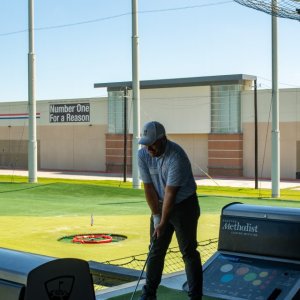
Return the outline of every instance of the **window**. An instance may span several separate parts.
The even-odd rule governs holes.
[[[211,86],[211,129],[212,133],[241,133],[241,103],[240,99],[242,85],[220,85],[218,86]]]
[[[123,133],[124,129],[124,92],[122,91],[109,91],[108,94],[108,133],[117,134]]]

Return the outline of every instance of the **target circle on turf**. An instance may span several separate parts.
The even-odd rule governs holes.
[[[124,240],[128,237],[124,235],[105,233],[85,233],[83,234],[76,234],[68,236],[65,236],[58,239],[59,242],[63,242],[75,244],[105,244],[119,242]]]

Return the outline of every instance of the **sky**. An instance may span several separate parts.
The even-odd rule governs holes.
[[[240,5],[234,1],[210,0],[138,0],[139,70],[140,80],[164,79],[236,74],[245,74],[257,76],[258,88],[267,89],[272,87],[271,15]],[[34,22],[35,32],[34,48],[36,72],[35,92],[37,100],[45,100],[98,97],[106,96],[106,89],[94,89],[94,83],[132,81],[132,33],[131,0],[35,0]],[[0,102],[28,101],[28,62],[28,1],[12,0],[2,0],[0,4],[0,98]],[[300,39],[300,21],[278,18],[278,78],[280,88],[300,88],[300,61],[299,57]]]

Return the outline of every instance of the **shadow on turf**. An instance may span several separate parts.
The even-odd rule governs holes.
[[[50,185],[54,184],[53,183],[49,183],[49,184],[36,185],[27,187],[19,188],[11,190],[1,191],[0,192],[2,194],[6,193],[17,192],[21,191],[34,189],[44,187]],[[0,184],[15,184],[19,185],[20,184],[25,184],[23,183],[19,183],[11,182],[13,183],[5,182],[0,182]],[[28,184],[27,182],[26,185]]]
[[[145,201],[135,201],[127,202],[129,201],[124,201],[122,202],[117,202],[101,203],[96,204],[98,205],[102,205],[100,206],[105,205],[112,205],[127,204],[132,204],[141,203],[145,203]]]
[[[177,290],[168,288],[163,286],[160,286],[157,293],[158,299],[162,299],[166,300],[170,299],[175,300],[181,300],[188,299],[188,297],[186,293],[182,291]],[[132,293],[128,293],[128,294],[121,295],[116,297],[109,298],[109,299],[118,300],[127,300],[131,299]],[[138,300],[141,294],[141,291],[137,291],[134,296],[133,299],[134,300]]]
[[[186,292],[162,286],[159,286],[157,293],[157,299],[160,300],[188,300],[188,296]],[[127,293],[129,294],[126,294],[110,298],[108,299],[115,300],[129,300],[131,299],[132,293]],[[134,296],[132,300],[138,300],[141,294],[141,291],[137,291]],[[202,300],[213,300],[217,298],[206,297],[208,296],[204,296],[203,295]]]

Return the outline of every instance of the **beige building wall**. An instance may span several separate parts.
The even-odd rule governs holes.
[[[107,132],[107,98],[88,98],[86,99],[65,99],[52,101],[37,101],[37,130],[38,152],[38,168],[41,169],[106,171],[105,156],[105,135]],[[2,146],[2,154],[0,151],[0,167],[7,165],[7,160],[18,161],[13,165],[17,168],[26,168],[28,152],[27,146],[28,132],[28,111],[27,102],[14,102],[8,103],[0,104],[2,118],[6,114],[8,119],[0,119],[0,132],[1,136],[0,147]],[[88,120],[84,122],[50,122],[51,109],[50,105],[64,105],[64,104],[72,106],[79,104],[89,104]],[[13,119],[24,115],[25,119]],[[19,143],[23,147],[16,147]]]
[[[175,142],[182,146],[190,158],[194,175],[200,175],[204,176],[203,172],[207,172],[208,160],[208,134],[210,131],[210,86],[200,86],[196,87],[167,88],[157,89],[141,89],[141,130],[144,123],[149,121],[156,120],[164,124],[168,137]]]
[[[8,103],[0,103],[0,167],[19,168],[27,168],[28,164],[28,142],[27,144],[28,136],[28,107],[27,102],[10,102]],[[40,145],[38,141],[37,145],[38,149]],[[41,160],[38,156],[38,162]],[[38,114],[38,118],[40,117]]]
[[[15,169],[16,168],[22,168],[26,169],[28,165],[28,156],[27,127],[18,127],[10,125],[6,126],[0,126],[0,168],[3,167]],[[39,150],[40,146],[39,142],[37,146]],[[39,156],[38,159],[39,162]]]
[[[168,138],[173,141],[180,144],[187,154],[191,162],[193,173],[196,176],[204,176],[208,172],[207,168],[208,162],[208,138],[207,134],[168,134]]]
[[[298,174],[300,174],[300,145],[300,141],[297,141],[296,144],[296,148],[297,164],[297,172],[299,172]]]
[[[297,154],[297,144],[300,139],[300,89],[288,89],[286,90],[280,90],[279,102],[280,104],[279,112],[280,126],[280,173],[282,179],[291,178],[296,178],[296,172],[300,171],[297,166],[299,163],[300,158]],[[264,178],[271,178],[271,173],[272,151],[271,147],[272,123],[271,98],[271,90],[258,91],[257,104],[258,102],[258,176]],[[255,158],[254,145],[254,107],[253,92],[244,92],[242,95],[242,123],[244,138],[244,176],[249,177],[254,177],[254,162]]]
[[[67,126],[39,126],[38,134],[37,137],[40,142],[40,151],[41,163],[39,167],[41,169],[70,170],[95,171],[105,171],[105,140],[106,126],[102,125],[85,125],[71,125]]]
[[[161,122],[165,127],[168,134],[201,134],[210,132],[210,86],[199,86],[197,87],[165,88],[157,89],[141,89],[141,102],[140,106],[141,124],[154,120]],[[129,132],[132,133],[132,116],[129,114]],[[131,105],[129,108],[129,113],[133,111]]]
[[[93,98],[91,99],[73,99],[49,101],[40,101],[38,107],[41,111],[41,119],[37,134],[40,142],[41,169],[74,170],[105,171],[105,136],[107,129],[107,98]],[[86,102],[90,105],[89,115],[90,119],[86,122],[68,122],[50,123],[51,119],[51,105],[70,104],[68,105],[77,104],[84,105]]]
[[[66,99],[37,102],[38,169],[106,171],[106,159],[105,155],[108,115],[108,107],[107,98],[90,98],[86,99]],[[141,90],[141,125],[150,120],[158,120],[165,125],[169,138],[182,145],[190,157],[195,175],[202,175],[207,172],[208,162],[208,135],[210,131],[210,87],[200,87],[152,89]],[[17,168],[26,168],[28,152],[27,148],[28,130],[28,111],[27,102],[11,102],[7,103],[0,103],[0,167],[7,166],[9,162]],[[293,179],[300,170],[300,89],[280,90],[280,126],[281,178],[288,178]],[[258,161],[259,177],[271,178],[271,130],[272,126],[271,111],[271,90],[258,90]],[[242,96],[242,123],[243,145],[243,175],[247,177],[254,177],[254,101],[253,91],[243,91]],[[84,122],[50,122],[50,105],[72,105],[79,103],[90,103],[89,121]],[[129,94],[128,111],[129,134],[132,134],[132,111],[131,98]]]
[[[181,145],[189,155],[193,165],[193,170],[195,175],[203,175],[202,171],[207,172],[208,159],[207,142],[207,136],[210,131],[210,86],[198,87],[163,88],[153,89],[140,89],[140,129],[142,130],[144,123],[155,120],[161,122],[165,127],[167,135]],[[123,171],[123,159],[121,153],[123,153],[123,147],[122,136],[118,134],[113,137],[112,135],[107,135],[107,158],[108,162],[107,167],[108,171],[119,172]],[[128,114],[127,118],[128,122],[128,131],[131,139],[133,132],[133,116],[132,91],[129,91],[128,100]],[[131,170],[131,152],[128,158],[128,170]]]

